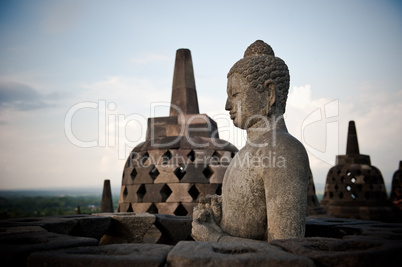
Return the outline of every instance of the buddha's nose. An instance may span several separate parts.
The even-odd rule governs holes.
[[[232,109],[232,106],[230,100],[229,102],[229,98],[228,98],[225,105],[225,110],[229,110],[228,111]]]

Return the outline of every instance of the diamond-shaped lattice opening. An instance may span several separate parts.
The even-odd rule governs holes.
[[[177,216],[185,216],[189,213],[188,212],[181,204],[181,202],[175,210],[174,213]]]
[[[127,187],[125,187],[123,191],[123,199],[125,199],[127,197],[128,193]]]
[[[336,184],[334,188],[336,192],[337,191],[338,191],[339,188],[337,184]]]
[[[346,188],[347,191],[351,191],[352,187],[351,189],[351,186],[347,185]]]
[[[196,158],[196,154],[192,149],[187,155],[188,158],[193,162]]]
[[[158,243],[167,244],[165,243],[167,242],[163,243],[167,238],[162,237],[162,234],[160,230],[154,225],[152,225],[147,231],[144,236],[143,241],[143,243],[150,244],[154,244]],[[169,240],[170,242],[170,239]]]
[[[211,157],[211,164],[219,164],[220,160],[222,156],[219,152],[215,151],[214,152]]]
[[[140,160],[142,164],[143,166],[147,160],[148,160],[149,156],[148,152],[146,152],[141,158]]]
[[[222,186],[223,185],[219,184],[215,192],[217,195],[221,195],[222,193]]]
[[[351,180],[352,183],[355,183],[356,182],[356,178],[354,177],[352,177]]]
[[[165,184],[162,188],[161,187],[160,193],[162,197],[161,203],[162,202],[166,202],[167,198],[171,195],[172,191],[169,186]]]
[[[132,205],[130,204],[126,212],[133,212]]]
[[[356,199],[357,198],[357,194],[353,193],[351,195],[352,199]]]
[[[149,173],[150,176],[154,181],[160,173],[156,167],[154,166],[153,166]]]
[[[208,179],[210,179],[214,172],[213,171],[210,167],[211,166],[207,166],[203,171],[204,176]]]
[[[343,194],[342,191],[339,195],[339,198],[342,199],[343,198]]]
[[[186,172],[183,166],[181,165],[180,165],[175,169],[174,173],[180,181],[184,176],[185,176]]]
[[[193,199],[194,200],[196,200],[198,197],[200,193],[196,187],[195,185],[192,185],[190,189],[189,188],[188,192]]]
[[[172,158],[172,154],[168,149],[162,156],[162,164],[165,165],[169,162],[168,161]]]
[[[131,180],[134,180],[137,175],[137,172],[135,168],[134,167],[130,174]]]
[[[146,212],[153,214],[157,214],[158,212],[158,210],[154,203],[152,203],[149,208],[148,208]]]
[[[236,152],[232,152],[231,155],[232,158],[234,158],[236,154]]]
[[[138,189],[136,193],[139,199],[139,202],[142,201],[143,198],[146,193],[146,189],[144,184],[142,184]]]

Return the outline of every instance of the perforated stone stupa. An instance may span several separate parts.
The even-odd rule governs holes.
[[[149,118],[147,131],[146,140],[134,148],[124,167],[118,212],[143,212],[167,214],[182,216],[192,215],[193,208],[196,204],[199,198],[208,194],[221,194],[221,185],[227,166],[238,150],[235,146],[219,138],[216,122],[206,115],[199,112],[191,54],[189,49],[179,49],[176,54],[170,112],[170,116],[164,117]]]
[[[346,155],[338,155],[336,159],[336,165],[329,170],[327,177],[324,196],[321,202],[321,206],[325,208],[329,216],[344,218],[358,219],[387,220],[392,214],[390,203],[387,197],[384,181],[380,170],[370,164],[370,156],[360,154],[356,130],[354,121],[350,121],[348,131]]]

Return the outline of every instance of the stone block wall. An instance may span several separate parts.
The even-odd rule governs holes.
[[[269,242],[248,240],[233,243],[199,242],[191,240],[191,217],[129,212],[130,213],[107,213],[92,215],[63,216],[4,220],[0,221],[0,256],[3,266],[111,266],[115,267],[135,265],[142,266],[228,266],[232,267],[243,266],[313,266],[400,266],[402,262],[402,224],[331,218],[308,218],[306,225],[306,238],[283,240],[276,240]]]
[[[226,150],[206,149],[188,149],[184,148],[176,149],[171,148],[162,150],[154,149],[136,152],[128,162],[124,170],[122,181],[122,185],[119,202],[119,212],[145,212],[175,215],[180,216],[192,215],[193,208],[198,202],[199,198],[211,194],[221,194],[222,181],[225,172],[230,162],[234,156],[236,152]]]

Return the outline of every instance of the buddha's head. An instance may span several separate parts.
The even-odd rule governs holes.
[[[243,129],[248,129],[261,119],[272,116],[281,116],[285,111],[286,103],[290,81],[288,68],[283,60],[275,56],[271,46],[260,40],[258,40],[250,45],[244,53],[244,57],[234,64],[227,75],[228,79],[227,90],[228,96],[225,109],[229,111],[231,118],[236,126]]]

